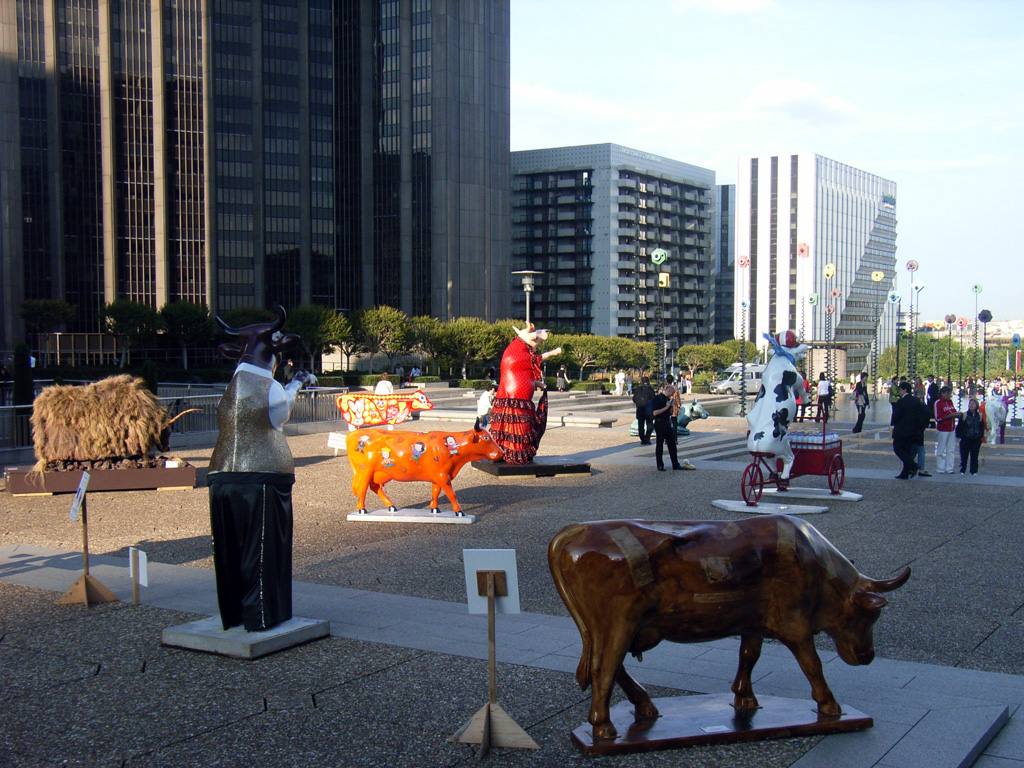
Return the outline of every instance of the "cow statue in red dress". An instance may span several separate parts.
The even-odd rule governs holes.
[[[502,448],[505,462],[512,464],[529,464],[535,456],[546,427],[547,415],[547,391],[540,364],[546,359],[561,353],[561,348],[541,353],[536,352],[537,345],[548,338],[548,330],[536,330],[531,322],[523,329],[515,329],[517,336],[506,349],[501,360],[499,385],[493,405],[490,426],[491,438]],[[538,387],[543,392],[535,407],[533,396]]]

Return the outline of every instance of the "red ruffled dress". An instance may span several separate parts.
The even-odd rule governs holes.
[[[535,388],[535,382],[542,379],[541,355],[534,352],[522,339],[516,338],[507,348],[503,355],[500,368],[500,382],[493,405],[490,426],[491,437],[503,450],[505,462],[511,464],[523,464],[531,462],[537,452],[540,440],[545,432],[547,416],[547,393],[546,388],[535,408],[532,398]]]

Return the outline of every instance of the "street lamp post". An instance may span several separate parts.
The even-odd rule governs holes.
[[[539,271],[529,270],[513,271],[512,274],[521,276],[521,282],[525,297],[526,304],[525,315],[526,323],[529,324],[530,320],[530,295],[534,292],[535,284],[535,276],[543,273]]]
[[[971,289],[975,296],[975,320],[973,330],[972,361],[972,374],[975,380],[977,379],[977,356],[978,338],[977,334],[978,330],[977,320],[979,312],[978,307],[978,295],[982,292],[983,288],[981,284],[974,284]],[[968,393],[969,396],[974,393]]]
[[[913,348],[913,372],[908,371],[908,377],[912,376],[914,377],[918,376],[918,351],[917,347],[918,331],[919,322],[915,321],[915,305],[918,314],[920,311],[920,304],[919,293],[925,289],[925,284],[913,285],[913,292],[911,306],[911,313],[910,317],[911,327],[910,348]],[[908,366],[911,359],[908,355]]]

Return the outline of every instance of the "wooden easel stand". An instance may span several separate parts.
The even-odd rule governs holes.
[[[478,594],[488,598],[488,702],[450,739],[461,743],[480,744],[477,757],[480,761],[488,754],[491,746],[518,748],[540,749],[536,743],[502,708],[497,702],[496,691],[496,661],[495,598],[507,596],[506,571],[477,571]]]
[[[87,518],[87,499],[83,496],[80,510],[82,523],[83,557],[83,574],[62,597],[58,599],[57,604],[73,604],[82,603],[87,607],[92,603],[116,602],[120,599],[94,577],[89,574],[89,560]]]

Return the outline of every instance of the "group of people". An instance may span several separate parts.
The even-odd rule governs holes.
[[[666,375],[664,382],[657,391],[651,386],[649,376],[643,376],[640,384],[633,387],[632,401],[635,405],[639,439],[642,445],[651,445],[652,432],[656,439],[655,457],[657,469],[665,472],[664,451],[667,447],[672,470],[681,470],[689,468],[679,461],[677,453],[677,434],[675,426],[675,419],[681,407],[680,393],[672,375]]]
[[[891,431],[894,452],[902,463],[902,470],[895,478],[905,480],[916,476],[931,477],[925,469],[925,432],[930,426],[936,429],[936,474],[955,474],[955,446],[959,439],[959,473],[976,475],[979,467],[979,455],[986,427],[978,398],[970,396],[967,411],[958,411],[952,401],[953,389],[948,385],[940,386],[930,374],[926,384],[918,378],[913,382],[895,377],[891,381],[889,398],[892,406]],[[859,415],[858,425],[864,420]]]

